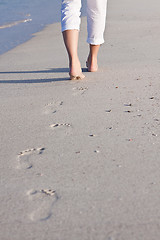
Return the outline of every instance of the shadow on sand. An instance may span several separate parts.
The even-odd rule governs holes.
[[[0,80],[0,83],[12,84],[21,83],[40,83],[55,82],[66,81],[70,81],[70,78],[68,77],[64,78],[53,78],[39,79],[41,78],[37,79],[36,78],[34,79],[15,80]],[[0,72],[0,74],[33,74],[31,73],[36,74],[38,74],[43,73],[41,74],[47,73],[45,74],[50,73],[66,73],[64,72],[68,73],[69,71],[69,69],[67,68],[53,68],[46,70],[30,71],[16,71],[4,72]],[[88,71],[84,68],[81,70],[84,72]]]
[[[69,68],[50,68],[52,69],[45,70],[41,70],[35,71],[37,70],[33,71],[16,71],[4,72],[0,72],[0,74],[20,74],[35,73],[60,73],[69,72]]]

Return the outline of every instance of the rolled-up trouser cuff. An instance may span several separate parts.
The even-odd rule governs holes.
[[[97,39],[91,38],[87,38],[87,43],[93,45],[100,45],[104,43],[104,39]]]
[[[65,26],[61,27],[61,31],[63,32],[67,30],[78,30],[79,32],[80,28],[79,27],[72,25],[74,26]]]

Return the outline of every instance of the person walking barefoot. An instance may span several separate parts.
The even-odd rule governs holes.
[[[80,18],[81,12],[80,13],[81,7],[81,0],[62,0],[61,15],[61,25],[63,37],[69,59],[69,74],[71,80],[82,79],[85,77],[82,71],[80,61],[78,55],[78,46],[79,32],[81,20]],[[107,0],[87,0],[87,31],[88,33],[87,42],[89,45],[89,52],[88,57],[86,63],[87,68],[89,72],[97,72],[98,68],[97,58],[100,46],[100,45],[104,43],[104,36],[103,38],[105,28],[106,16],[107,4]]]

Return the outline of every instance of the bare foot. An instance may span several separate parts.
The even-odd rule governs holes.
[[[70,63],[70,69],[69,73],[71,81],[72,80],[76,80],[80,79],[79,80],[84,78],[85,76],[83,75],[80,63],[78,59],[74,60],[73,62],[73,59]]]
[[[89,72],[94,72],[98,71],[98,69],[97,58],[92,57],[92,59],[90,55],[89,54],[86,64],[87,68]]]

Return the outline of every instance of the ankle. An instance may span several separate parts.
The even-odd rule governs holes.
[[[74,55],[76,56],[69,57],[69,62],[72,64],[79,62],[79,58],[78,55]]]

